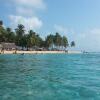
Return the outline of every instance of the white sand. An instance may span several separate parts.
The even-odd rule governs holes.
[[[69,49],[68,53],[64,51],[17,51],[13,50],[15,51],[8,51],[0,52],[2,54],[14,54],[16,52],[18,54],[23,54],[21,53],[28,54],[60,54],[64,53],[69,54],[79,54],[83,52],[77,51],[70,51]]]

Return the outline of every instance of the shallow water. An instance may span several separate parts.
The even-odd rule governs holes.
[[[79,54],[75,55],[59,54],[47,54],[31,55],[25,54],[27,55],[0,55],[0,100],[100,100],[100,54]]]

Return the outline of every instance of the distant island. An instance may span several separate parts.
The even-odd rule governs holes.
[[[66,52],[68,53],[67,49],[66,49],[68,46],[73,47],[75,46],[75,42],[73,40],[70,44],[68,41],[68,38],[66,36],[62,36],[57,32],[54,34],[50,34],[45,37],[45,39],[41,38],[38,33],[37,33],[32,30],[30,30],[26,31],[24,25],[20,24],[19,23],[17,27],[13,32],[12,28],[8,27],[6,29],[3,25],[3,21],[0,21],[0,47],[1,53],[4,53],[4,51],[8,52],[9,50],[10,52],[15,50],[15,53],[19,51],[25,51],[23,52],[28,51],[50,51],[48,52],[53,51],[54,53],[54,51],[58,52],[58,51],[62,53],[62,52]]]

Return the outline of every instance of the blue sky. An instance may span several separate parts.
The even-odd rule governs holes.
[[[18,25],[16,24],[20,23],[24,24],[27,30],[32,29],[36,31],[43,37],[50,33],[55,34],[53,33],[58,32],[63,35],[66,35],[70,41],[74,40],[76,43],[76,48],[74,48],[79,50],[94,51],[100,51],[100,0],[0,0],[0,19],[3,20],[5,28],[9,26],[13,28],[13,29]]]

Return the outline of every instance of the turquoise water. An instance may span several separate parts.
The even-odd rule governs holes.
[[[28,55],[0,55],[0,100],[100,100],[100,54],[80,54],[76,55],[58,54],[52,54],[34,55],[30,55],[26,54]]]

